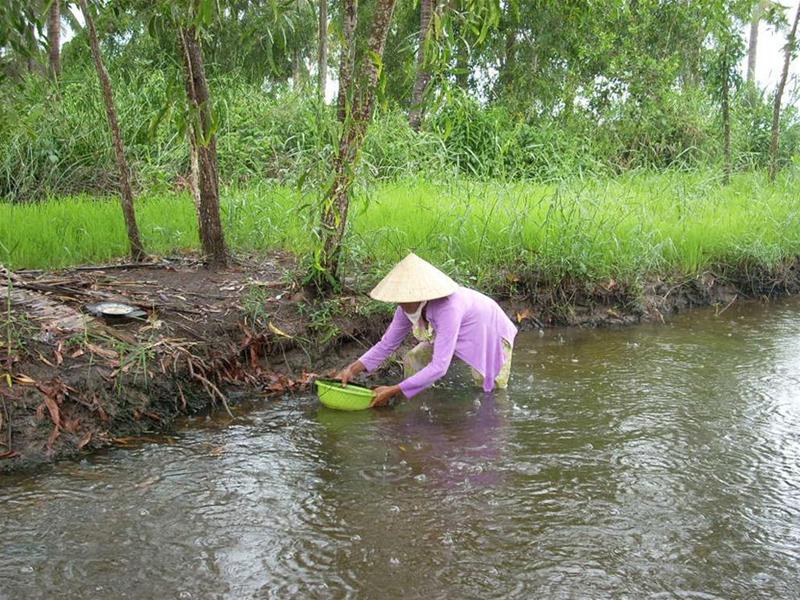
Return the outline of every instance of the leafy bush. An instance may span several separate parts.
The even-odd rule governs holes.
[[[644,169],[694,169],[717,165],[722,147],[720,118],[715,104],[702,89],[671,90],[656,98],[619,98],[600,109],[579,105],[567,114],[517,114],[499,103],[485,106],[458,88],[448,91],[432,111],[422,133],[410,129],[403,109],[383,105],[372,124],[362,154],[361,173],[369,178],[385,180],[420,175],[439,178],[446,173],[481,178],[520,179],[544,182]],[[57,87],[37,76],[0,89],[0,197],[15,201],[69,194],[115,192],[117,179],[114,157],[97,79],[91,65],[73,61]],[[320,102],[315,93],[278,86],[263,89],[234,72],[213,77],[210,84],[218,125],[217,138],[221,182],[231,184],[262,180],[283,183],[315,182],[317,189],[325,189],[340,130],[333,107]],[[141,190],[164,191],[184,188],[189,168],[187,141],[181,125],[183,110],[179,74],[168,69],[120,69],[110,64],[122,131],[135,182]],[[754,101],[741,91],[733,100],[733,152],[737,169],[758,169],[766,166],[771,124],[771,99],[760,97]],[[789,107],[782,118],[781,163],[789,165],[800,150],[800,120],[796,109]]]

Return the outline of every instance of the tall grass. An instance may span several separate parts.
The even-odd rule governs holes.
[[[719,160],[722,145],[716,105],[702,90],[672,91],[647,111],[634,102],[615,105],[601,114],[580,108],[567,117],[516,114],[500,104],[485,106],[462,92],[454,92],[446,104],[432,109],[422,132],[411,131],[404,108],[382,105],[370,127],[359,168],[363,179],[441,178],[444,172],[472,178],[495,178],[545,182],[576,178],[604,177],[634,169],[708,169]],[[56,87],[42,77],[31,77],[18,86],[0,86],[0,198],[11,201],[29,201],[51,196],[112,193],[116,186],[116,170],[97,79],[91,65],[78,62],[65,72]],[[322,104],[314,93],[283,88],[265,90],[229,72],[210,81],[217,126],[220,180],[230,186],[265,181],[292,184],[302,181],[325,187],[340,128],[333,107]],[[160,193],[180,187],[189,170],[187,141],[181,132],[182,112],[179,93],[170,104],[168,88],[183,85],[175,72],[149,68],[117,70],[111,61],[115,98],[129,161],[139,188]],[[734,102],[733,149],[737,169],[762,168],[769,142],[771,103],[764,97],[755,106],[737,95]],[[800,148],[800,119],[796,110],[788,106],[782,120],[781,163],[790,164]]]
[[[15,268],[54,268],[86,263],[101,262],[125,256],[128,252],[126,230],[118,200],[97,198],[82,195],[26,204],[0,203],[0,261]],[[278,186],[261,186],[241,190],[226,190],[222,204],[223,224],[228,243],[237,251],[265,251],[283,249],[300,253],[306,248],[299,242],[305,216],[293,207],[299,204],[299,195],[289,188]],[[144,194],[136,203],[137,218],[145,247],[150,254],[161,255],[199,248],[196,214],[191,198],[185,193]]]
[[[43,78],[29,78],[22,87],[0,88],[0,200],[19,201],[37,200],[55,195],[96,194],[112,193],[117,187],[117,173],[102,100],[93,70],[89,67],[66,72],[55,89]],[[265,180],[288,183],[325,180],[339,133],[334,107],[320,103],[315,94],[290,90],[267,94],[256,86],[230,76],[212,81],[215,115],[218,120],[217,140],[220,180],[230,185]],[[115,81],[115,97],[129,162],[139,188],[154,192],[172,191],[184,183],[189,171],[187,138],[179,134],[182,110],[178,100],[173,105],[168,99],[169,77],[162,71],[144,71],[127,80]],[[432,133],[418,134],[409,128],[405,114],[398,110],[384,110],[372,125],[363,150],[362,173],[367,177],[385,179],[421,172],[440,173],[449,165],[440,139]]]
[[[772,186],[759,175],[736,175],[730,185],[723,186],[716,171],[697,172],[631,173],[621,177],[586,180],[575,179],[551,184],[484,182],[461,178],[440,181],[416,180],[380,183],[359,193],[352,208],[351,230],[347,245],[351,272],[368,263],[381,270],[412,249],[481,287],[492,287],[505,273],[533,274],[556,281],[567,277],[590,281],[614,278],[632,281],[650,274],[695,274],[715,264],[772,266],[786,258],[800,255],[800,203],[796,200],[797,178],[789,173]],[[26,205],[0,204],[0,260],[14,268],[49,268],[110,259],[126,255],[125,231],[118,202],[79,196]],[[223,193],[222,209],[226,236],[234,251],[259,253],[274,250],[287,250],[302,256],[312,248],[311,220],[315,217],[302,207],[310,200],[295,188],[274,184],[228,187]],[[198,246],[194,208],[187,194],[150,194],[139,200],[137,208],[142,234],[149,253],[161,254]]]
[[[550,185],[481,183],[458,181],[449,184],[419,183],[414,186],[388,184],[375,191],[366,209],[356,218],[352,240],[356,254],[389,263],[401,257],[408,249],[417,249],[441,264],[451,262],[454,269],[487,281],[510,270],[523,275],[532,271],[553,281],[568,277],[586,280],[617,278],[632,280],[651,274],[695,274],[715,264],[773,266],[785,258],[800,255],[800,204],[795,193],[796,180],[790,176],[771,186],[759,175],[738,175],[729,186],[721,185],[718,174],[669,172],[658,174],[629,174],[619,178],[576,180]]]

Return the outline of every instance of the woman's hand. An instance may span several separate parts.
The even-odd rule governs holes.
[[[374,389],[375,395],[370,405],[372,407],[384,406],[395,396],[401,392],[400,385],[394,385],[392,386],[380,386]]]
[[[365,366],[361,362],[357,360],[346,367],[337,374],[335,378],[341,381],[343,386],[346,386],[350,380],[365,370]]]

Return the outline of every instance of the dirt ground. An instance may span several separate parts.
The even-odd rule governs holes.
[[[130,435],[167,430],[177,415],[208,410],[228,410],[229,398],[237,389],[249,396],[278,396],[307,388],[318,374],[332,373],[379,336],[390,315],[386,307],[346,294],[325,302],[312,302],[291,276],[297,269],[292,258],[276,254],[262,261],[244,260],[226,269],[210,270],[193,257],[138,266],[122,264],[76,268],[57,272],[23,271],[11,274],[10,284],[3,289],[2,343],[0,355],[0,472],[112,444]],[[131,319],[93,317],[86,308],[100,302],[122,302],[141,310],[141,317]]]
[[[235,397],[287,398],[292,393],[308,389],[318,375],[329,375],[359,355],[380,336],[391,317],[392,307],[371,301],[365,294],[350,290],[328,300],[312,300],[296,281],[297,265],[292,256],[277,254],[258,259],[242,259],[226,269],[209,270],[195,257],[181,257],[140,265],[119,264],[80,267],[56,272],[0,270],[3,280],[0,334],[0,472],[23,468],[114,444],[124,444],[133,435],[168,431],[178,415],[213,410],[226,411]],[[558,325],[605,326],[664,319],[676,311],[710,303],[723,310],[740,299],[800,292],[800,270],[796,261],[771,270],[721,270],[691,278],[655,279],[636,285],[610,281],[590,285],[566,281],[555,285],[533,278],[522,281],[509,272],[507,288],[495,295],[521,330]],[[99,302],[123,302],[141,311],[138,318],[94,317],[87,308]],[[396,365],[389,365],[382,377],[400,375]]]

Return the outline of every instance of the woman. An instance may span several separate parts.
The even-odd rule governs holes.
[[[407,398],[411,398],[445,375],[454,355],[472,367],[473,376],[486,392],[507,386],[516,327],[494,301],[479,292],[460,286],[444,273],[412,253],[395,266],[385,278],[369,293],[373,299],[399,304],[391,324],[380,341],[358,359],[340,372],[338,376],[345,385],[354,377],[363,371],[372,372],[398,347],[411,332],[420,343],[404,357],[404,380],[397,385],[376,387],[372,406],[383,406],[400,393]]]

